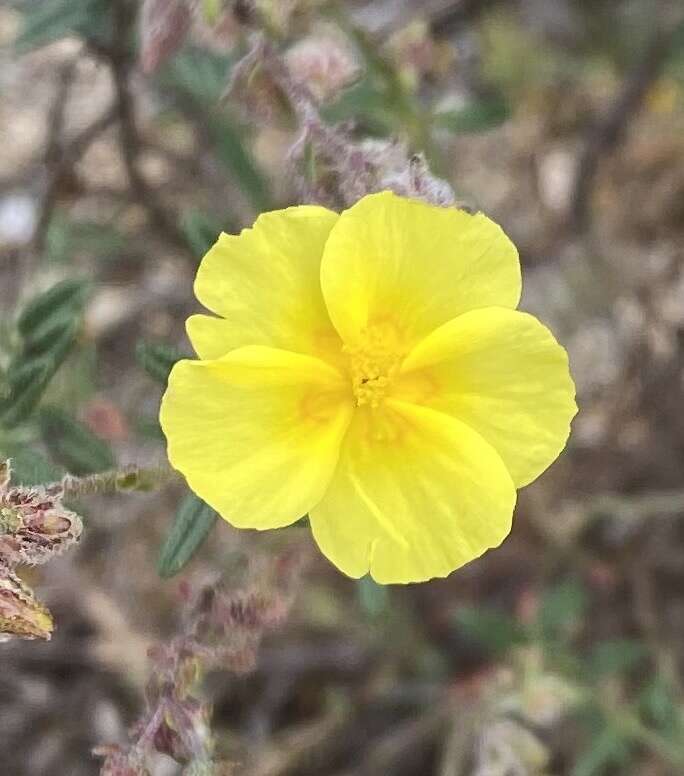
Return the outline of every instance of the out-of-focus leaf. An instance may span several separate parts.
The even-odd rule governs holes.
[[[389,595],[387,587],[377,584],[368,574],[357,581],[357,593],[360,606],[363,611],[371,617],[376,617],[382,614],[387,608],[389,604]]]
[[[208,130],[211,136],[217,156],[231,173],[235,176],[241,187],[255,209],[262,212],[271,208],[270,197],[265,179],[262,175],[242,141],[237,129],[225,113],[207,118]]]
[[[393,113],[387,103],[387,99],[382,87],[382,82],[371,75],[366,75],[357,83],[342,92],[337,100],[322,109],[323,117],[330,123],[336,123],[353,120],[357,125],[361,125],[366,133],[383,137],[392,133],[397,127],[399,120]]]
[[[72,330],[67,329],[43,352],[37,357],[25,357],[21,355],[15,358],[8,369],[5,378],[5,384],[0,401],[0,425],[11,429],[28,418],[40,400],[50,381],[68,354],[74,343],[74,335]]]
[[[42,0],[38,3],[30,3],[24,15],[22,28],[15,43],[17,49],[23,52],[37,48],[74,33],[83,37],[101,39],[111,25],[109,16],[110,10],[108,0]]]
[[[492,98],[471,103],[460,108],[436,113],[434,117],[435,127],[446,129],[456,134],[479,132],[494,128],[500,125],[510,117],[510,111],[508,105],[502,98]]]
[[[31,486],[56,481],[62,476],[63,472],[60,468],[51,463],[44,455],[29,448],[22,448],[10,452],[12,475],[12,484],[17,485]]]
[[[511,617],[502,612],[491,609],[463,607],[458,610],[455,619],[456,625],[470,637],[479,643],[497,657],[513,647],[523,643],[527,640],[527,633],[521,624]]]
[[[629,760],[631,748],[630,742],[622,731],[614,727],[606,726],[596,735],[592,739],[586,751],[580,754],[576,761],[571,776],[601,776],[606,773],[610,767],[624,766]]]
[[[22,311],[17,321],[17,328],[24,341],[30,345],[34,341],[40,338],[44,332],[50,330],[57,324],[77,317],[82,311],[88,291],[88,284],[82,280],[65,280],[56,284],[46,291],[30,300]]]
[[[229,78],[232,62],[229,58],[193,47],[189,47],[166,64],[160,74],[160,78],[163,84],[177,90],[201,104],[206,108],[214,108],[218,105]]]
[[[574,580],[570,580],[560,584],[546,592],[541,603],[539,615],[539,624],[545,638],[556,639],[562,638],[572,631],[584,613],[587,605],[586,593],[580,583]]]
[[[171,529],[161,549],[158,564],[158,571],[161,577],[166,578],[176,575],[187,564],[204,541],[217,520],[218,516],[216,512],[194,494],[189,493],[180,505]]]
[[[632,669],[643,659],[647,652],[643,644],[637,641],[629,639],[618,639],[601,642],[594,647],[589,657],[589,669],[593,677],[600,678],[612,674],[618,674]]]
[[[42,407],[39,416],[39,423],[43,439],[54,460],[61,464],[72,474],[83,475],[100,472],[114,467],[116,463],[114,455],[109,445],[90,431],[86,426],[58,407]]]
[[[163,386],[167,384],[169,375],[174,364],[179,360],[185,357],[178,349],[170,345],[163,343],[154,343],[139,341],[136,347],[136,356],[139,363],[152,378]]]
[[[3,379],[3,386],[0,395],[0,423],[7,428],[12,428],[28,418],[57,370],[66,358],[75,342],[80,328],[84,302],[88,291],[88,284],[81,280],[64,280],[30,300],[18,317],[17,328],[21,341],[21,349],[12,360]]]
[[[60,354],[59,358],[60,362],[76,339],[81,326],[80,318],[66,312],[56,313],[46,320],[42,326],[37,327],[24,341],[24,346],[21,358],[28,359],[34,359],[45,354],[53,353],[53,358]]]
[[[222,229],[216,220],[199,210],[191,210],[184,215],[181,224],[181,228],[191,250],[198,260],[202,258],[213,244],[215,243]]]
[[[162,71],[161,80],[166,87],[181,94],[186,100],[198,106],[204,116],[203,121],[217,156],[226,167],[236,178],[244,192],[256,210],[263,211],[271,207],[267,183],[246,147],[236,125],[226,110],[220,110],[221,97],[228,82],[231,62],[225,58],[195,49],[188,49],[172,59]]]
[[[46,235],[45,260],[55,264],[64,264],[72,260],[74,255],[83,254],[105,260],[111,257],[120,258],[121,254],[126,252],[128,247],[126,239],[112,224],[91,222],[87,221],[77,222],[58,211],[52,217]]]
[[[657,676],[642,692],[639,699],[639,707],[644,717],[652,724],[659,729],[677,737],[680,742],[684,742],[684,713],[678,704],[672,688],[661,676]]]

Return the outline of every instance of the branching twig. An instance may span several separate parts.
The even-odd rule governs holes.
[[[208,670],[223,667],[240,674],[253,670],[259,645],[264,633],[282,622],[292,601],[295,585],[306,559],[304,555],[296,551],[280,555],[267,564],[252,563],[241,586],[231,589],[225,581],[214,580],[192,594],[185,588],[185,597],[188,604],[183,631],[167,644],[160,644],[149,652],[154,665],[146,689],[147,710],[132,732],[132,743],[125,747],[109,746],[97,748],[96,753],[106,758],[101,773],[110,776],[123,772],[135,776],[146,774],[145,758],[153,750],[162,752],[187,765],[186,773],[218,776],[218,766],[214,762],[214,743],[209,726],[209,708],[195,693]]]
[[[595,178],[601,158],[608,153],[612,152],[623,139],[628,129],[630,121],[640,108],[653,82],[658,78],[667,59],[674,39],[684,20],[680,20],[669,29],[657,31],[642,55],[626,78],[614,101],[605,114],[596,124],[590,132],[578,160],[570,208],[570,221],[572,229],[584,231],[588,230],[590,219],[591,197]]]
[[[111,48],[98,52],[106,58],[111,68],[115,91],[115,102],[120,134],[120,142],[122,158],[134,196],[149,215],[152,223],[171,243],[184,252],[188,251],[188,245],[173,216],[168,212],[155,191],[148,183],[140,168],[139,159],[141,149],[143,144],[137,128],[134,105],[130,89],[130,74],[133,63],[130,52],[129,43],[136,17],[137,5],[123,0],[113,4],[114,34],[114,42]]]

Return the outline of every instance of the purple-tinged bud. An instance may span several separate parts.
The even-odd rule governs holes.
[[[54,626],[52,618],[47,608],[35,598],[33,591],[15,574],[8,569],[0,569],[0,639],[4,640],[14,637],[26,639],[50,639]]]
[[[285,55],[286,64],[293,77],[298,81],[304,83],[315,97],[320,101],[327,101],[336,97],[340,91],[355,81],[361,74],[360,62],[351,45],[338,30],[326,28],[303,39],[292,46]]]
[[[40,487],[9,487],[9,467],[6,462],[0,472],[0,481],[4,481],[4,486],[0,488],[0,560],[6,566],[11,568],[21,563],[30,565],[43,563],[79,540],[82,530],[82,521],[78,515],[64,507],[61,501],[61,495]],[[7,473],[3,478],[3,470]]]
[[[184,0],[144,0],[140,18],[140,57],[143,70],[147,73],[152,73],[181,47],[191,26],[192,14],[188,3]]]
[[[149,772],[142,762],[140,757],[135,753],[129,750],[125,750],[117,745],[105,745],[96,747],[92,752],[96,756],[105,758],[100,771],[100,776],[150,776]]]

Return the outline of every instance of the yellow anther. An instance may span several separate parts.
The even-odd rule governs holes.
[[[373,408],[378,407],[385,396],[399,367],[401,359],[396,333],[392,327],[385,324],[376,324],[363,330],[358,345],[347,345],[343,348],[349,358],[353,392],[358,406],[368,405]]]

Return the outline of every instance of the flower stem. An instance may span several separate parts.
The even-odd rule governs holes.
[[[134,464],[121,469],[117,469],[81,477],[67,475],[60,481],[49,484],[47,488],[49,492],[62,494],[64,498],[77,498],[88,495],[102,495],[125,491],[151,491],[162,487],[178,476],[171,468],[161,466],[151,467],[139,467]]]

